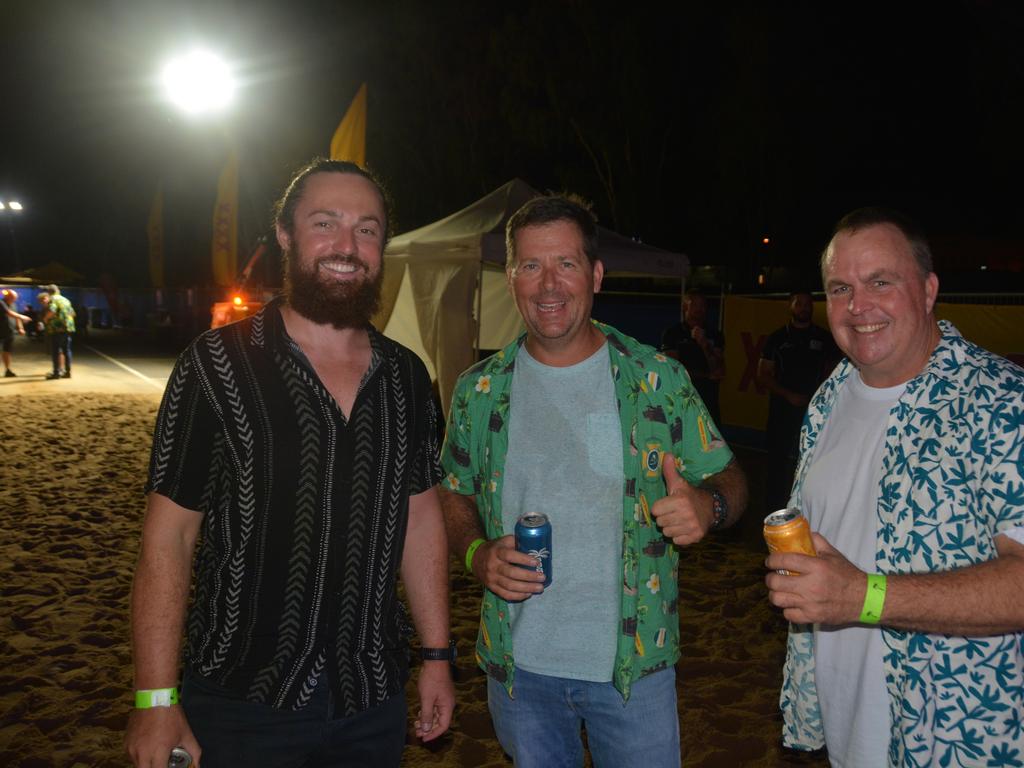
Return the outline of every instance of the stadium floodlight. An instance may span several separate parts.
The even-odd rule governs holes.
[[[199,114],[221,111],[230,104],[235,90],[235,81],[227,62],[208,51],[195,50],[169,62],[163,70],[162,81],[167,95],[170,101],[189,114]]]

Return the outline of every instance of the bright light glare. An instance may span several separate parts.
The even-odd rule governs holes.
[[[229,104],[235,89],[235,83],[231,73],[225,62],[212,54],[202,51],[195,51],[169,63],[164,70],[162,78],[169,99],[185,111],[193,114],[221,110]]]
[[[24,209],[21,203],[17,201],[9,201],[7,205],[11,210],[16,211],[20,211]]]

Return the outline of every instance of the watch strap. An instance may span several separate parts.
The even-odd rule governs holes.
[[[452,639],[447,647],[440,648],[434,647],[421,647],[420,652],[420,656],[422,660],[439,661],[447,661],[454,663],[457,656],[456,642]]]
[[[726,520],[728,512],[728,506],[724,496],[718,489],[712,489],[711,492],[713,508],[713,520],[710,530],[717,530],[721,528]]]

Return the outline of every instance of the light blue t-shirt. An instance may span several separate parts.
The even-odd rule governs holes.
[[[516,361],[511,390],[509,436],[502,500],[504,532],[512,534],[517,518],[525,512],[544,512],[552,523],[552,585],[543,592],[509,607],[516,666],[533,673],[598,682],[611,681],[617,644],[622,574],[618,573],[622,535],[622,489],[623,481],[622,436],[606,343],[591,357],[570,367],[549,367],[538,362],[522,347]]]

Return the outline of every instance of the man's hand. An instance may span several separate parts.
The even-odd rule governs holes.
[[[867,585],[867,576],[830,545],[824,537],[817,533],[812,533],[812,539],[818,555],[814,557],[796,553],[771,553],[765,562],[770,571],[765,580],[769,590],[769,602],[783,609],[783,616],[791,622],[836,625],[857,623],[862,609]],[[777,570],[785,570],[799,575],[778,574]]]
[[[535,594],[543,592],[544,574],[536,571],[538,560],[516,550],[513,535],[508,535],[482,543],[475,552],[472,561],[473,573],[484,586],[499,597],[507,601],[516,602],[524,600]]]
[[[420,709],[415,725],[416,735],[425,742],[435,739],[447,731],[450,725],[453,713],[455,700],[454,687],[449,671],[449,661],[426,660],[423,663],[418,680],[418,688],[420,700]]]
[[[677,473],[674,454],[664,453],[662,461],[662,471],[668,495],[655,502],[651,508],[651,513],[664,535],[680,546],[690,545],[703,539],[712,525],[714,519],[712,495],[704,490],[691,485]]]
[[[169,707],[154,707],[146,709],[135,709],[130,713],[125,742],[125,748],[135,768],[167,768],[171,750],[177,746],[184,748],[192,756],[194,768],[199,768],[201,749],[192,732],[185,717],[183,709],[180,704]]]

